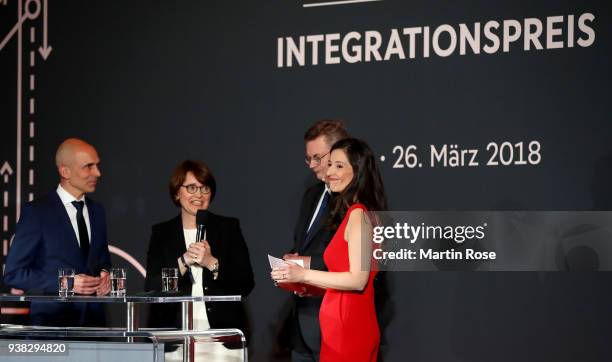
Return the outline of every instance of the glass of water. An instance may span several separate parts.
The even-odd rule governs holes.
[[[126,270],[123,268],[115,268],[110,270],[111,289],[110,296],[125,296],[126,292]]]
[[[178,292],[178,268],[162,268],[162,292],[167,292],[174,293]]]
[[[75,268],[58,268],[58,296],[62,297],[74,296],[74,288]]]

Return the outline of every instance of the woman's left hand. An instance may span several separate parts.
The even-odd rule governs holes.
[[[288,261],[285,265],[280,267],[276,267],[272,269],[271,276],[274,281],[278,283],[286,283],[290,282],[295,283],[299,283],[304,281],[306,270],[300,266],[292,262]]]
[[[187,252],[193,262],[203,267],[209,268],[208,267],[214,264],[217,260],[212,253],[209,243],[205,240],[203,241],[190,244]]]

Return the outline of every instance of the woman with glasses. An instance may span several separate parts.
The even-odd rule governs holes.
[[[178,288],[180,293],[196,296],[209,295],[240,295],[245,298],[254,288],[254,280],[247,246],[240,229],[239,220],[210,213],[205,229],[203,240],[197,240],[196,214],[198,210],[207,210],[214,198],[216,190],[215,178],[208,167],[200,161],[185,160],[177,166],[171,176],[169,184],[169,194],[173,203],[180,209],[180,214],[170,220],[154,225],[147,254],[147,272],[145,284],[145,291],[159,291],[162,287],[161,268],[179,268],[179,277]],[[195,302],[193,308],[193,328],[199,330],[226,328],[237,328],[248,334],[246,315],[242,303],[228,302]],[[149,327],[181,327],[180,303],[154,304],[150,310]]]

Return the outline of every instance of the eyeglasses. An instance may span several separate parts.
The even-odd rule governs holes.
[[[190,194],[194,194],[199,190],[201,194],[205,195],[210,193],[211,192],[210,187],[205,185],[201,186],[198,186],[194,184],[190,184],[188,185],[181,185],[181,187],[185,187],[187,192]]]
[[[309,156],[305,156],[304,160],[307,165],[310,166],[312,162],[314,162],[316,167],[317,166],[320,165],[323,158],[331,152],[329,150],[328,152],[321,156],[315,156],[311,157]]]

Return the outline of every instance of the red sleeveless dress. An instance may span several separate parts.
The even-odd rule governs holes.
[[[374,304],[374,295],[373,280],[376,274],[376,270],[371,270],[367,285],[362,292],[327,289],[323,299],[319,314],[321,331],[322,335],[320,357],[320,362],[365,361],[376,361],[379,347],[380,335]],[[355,204],[349,208],[346,215],[324,253],[324,262],[330,272],[344,272],[349,271],[348,243],[344,238],[345,229],[351,211],[357,208],[367,211],[363,204]]]

